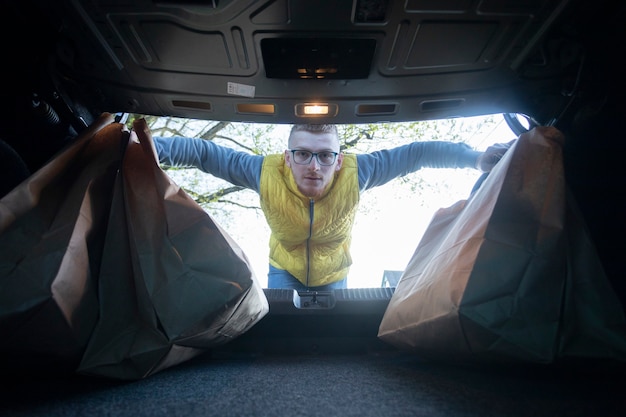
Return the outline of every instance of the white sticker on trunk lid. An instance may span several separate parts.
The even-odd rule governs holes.
[[[248,85],[230,82],[227,82],[227,90],[228,94],[248,97],[253,98],[255,95],[255,86]]]

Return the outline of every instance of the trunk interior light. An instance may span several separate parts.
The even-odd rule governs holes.
[[[311,104],[309,105],[305,105],[304,108],[304,114],[307,115],[327,115],[329,110],[327,105],[315,104]]]
[[[303,103],[295,105],[295,111],[297,116],[302,117],[307,117],[336,116],[339,107],[335,104],[321,103]]]

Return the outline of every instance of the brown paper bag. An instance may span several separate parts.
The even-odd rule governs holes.
[[[541,127],[521,135],[477,191],[468,199],[436,213],[401,278],[380,324],[378,336],[391,344],[432,357],[547,363],[566,358],[593,358],[626,359],[626,321],[620,304],[609,283],[574,201],[566,191],[562,155],[563,135],[554,128]]]
[[[96,276],[113,181],[122,159],[122,131],[111,124],[114,116],[105,114],[78,137],[76,141],[0,200],[0,335],[0,350],[10,366],[18,367],[36,364],[35,357],[51,362],[57,361],[77,364],[90,336],[98,314],[96,290]]]
[[[125,155],[121,172],[117,179],[102,261],[99,291],[101,309],[99,320],[79,368],[79,373],[131,380],[143,378],[202,353],[209,348],[229,341],[245,332],[269,311],[268,302],[246,256],[224,230],[159,168],[157,163],[151,137],[145,122],[136,121]]]

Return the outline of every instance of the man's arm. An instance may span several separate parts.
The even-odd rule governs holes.
[[[476,168],[480,156],[484,153],[471,149],[467,144],[439,141],[430,142],[415,142],[392,149],[377,151],[370,153],[357,155],[360,189],[364,190],[385,184],[391,180],[426,167],[439,168]]]
[[[160,164],[176,167],[194,167],[236,185],[259,191],[259,182],[263,156],[253,155],[216,144],[210,141],[177,136],[173,137],[153,137]]]

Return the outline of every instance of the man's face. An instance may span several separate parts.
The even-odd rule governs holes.
[[[333,178],[335,172],[340,170],[343,159],[343,155],[340,152],[338,139],[336,135],[332,133],[313,132],[303,131],[295,131],[291,136],[289,143],[289,148],[317,153],[327,151],[339,153],[335,161],[332,165],[325,166],[320,164],[315,156],[309,163],[305,165],[294,163],[292,153],[288,150],[285,151],[285,157],[286,163],[292,171],[296,183],[300,192],[307,197],[315,199],[321,196]]]

